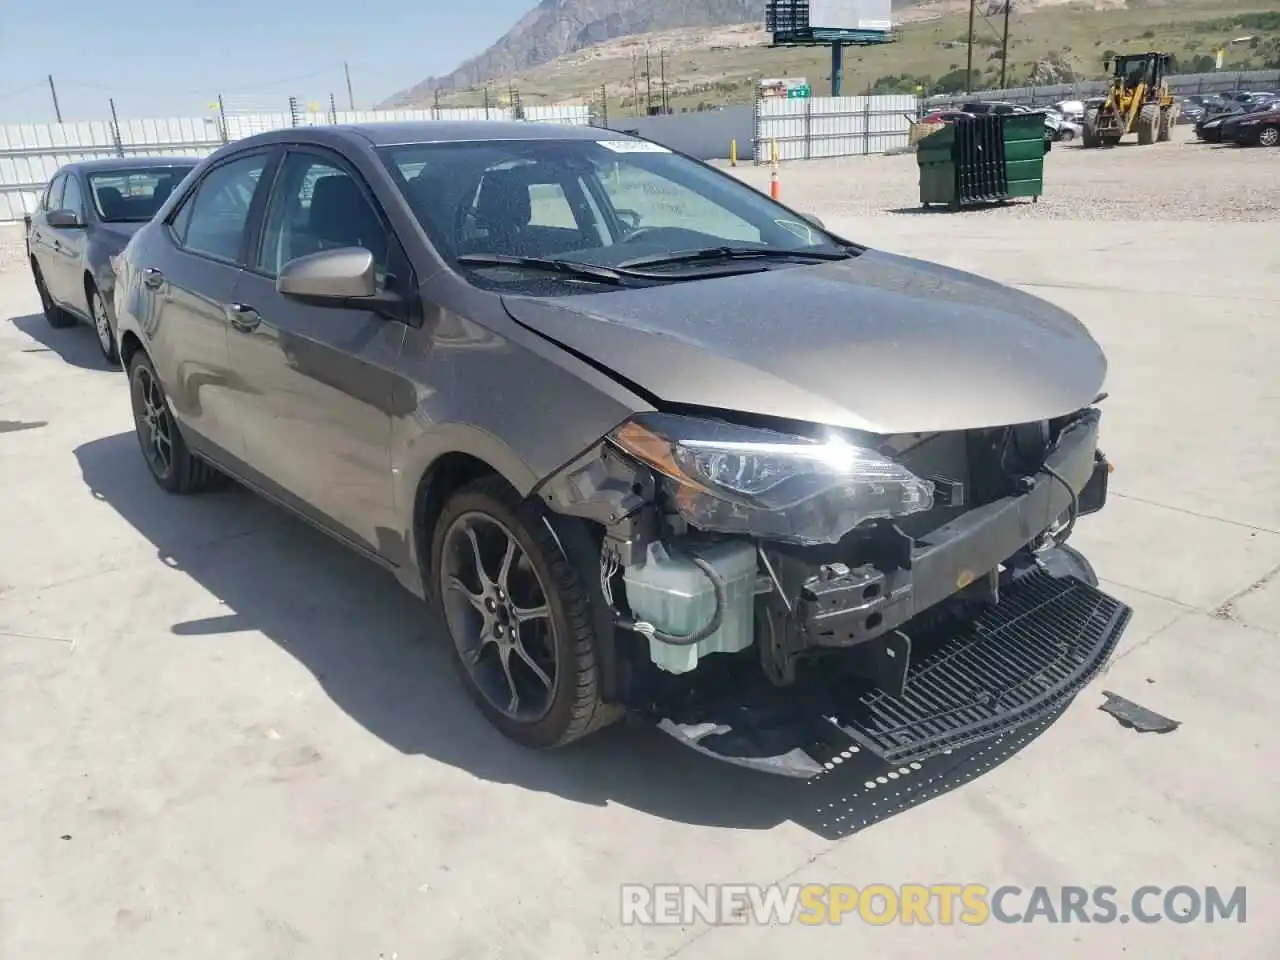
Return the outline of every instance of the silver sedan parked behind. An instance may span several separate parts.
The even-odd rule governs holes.
[[[593,128],[489,122],[288,129],[235,142],[209,157],[124,251],[115,300],[138,440],[151,475],[168,492],[191,493],[229,475],[294,511],[385,568],[443,612],[462,681],[482,712],[507,736],[533,748],[564,745],[633,710],[696,749],[742,764],[807,778],[859,747],[898,764],[987,738],[1060,709],[1104,664],[1128,618],[1128,608],[1102,593],[1086,561],[1065,545],[1080,517],[1103,508],[1110,465],[1097,448],[1105,357],[1077,319],[1033,296],[958,271],[856,245],[715,169],[641,139]]]
[[[45,317],[52,327],[68,327],[85,320],[94,327],[100,349],[109,364],[117,361],[113,311],[114,261],[134,232],[158,210],[198,161],[173,157],[130,157],[74,162],[59,169],[43,193],[35,210],[26,217],[26,242],[29,263]]]

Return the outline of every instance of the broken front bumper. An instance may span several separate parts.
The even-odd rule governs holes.
[[[939,625],[932,634],[913,638],[911,647],[923,654],[908,672],[901,694],[866,689],[865,681],[824,672],[801,679],[793,688],[779,688],[764,682],[722,685],[719,694],[704,689],[659,723],[660,728],[693,748],[721,760],[791,777],[812,778],[860,752],[894,765],[912,763],[1020,728],[1060,709],[1096,675],[1109,658],[1131,615],[1131,608],[1072,575],[1055,576],[1039,567],[1010,576],[998,603],[961,626]]]
[[[867,564],[853,569],[828,567],[804,586],[796,606],[800,647],[847,647],[880,637],[995,571],[999,566],[1049,528],[1070,508],[1074,492],[1081,515],[1097,511],[1105,501],[1109,464],[1097,451],[1099,414],[1093,410],[1063,430],[1056,448],[1045,462],[1053,471],[1026,478],[1024,492],[974,509],[914,541],[904,537],[897,562]]]

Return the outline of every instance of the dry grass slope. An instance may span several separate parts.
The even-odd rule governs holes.
[[[597,100],[605,88],[611,112],[630,113],[648,100],[647,86],[657,104],[662,81],[658,51],[665,48],[665,78],[671,104],[676,109],[750,100],[756,79],[773,76],[805,76],[820,96],[829,92],[830,62],[827,48],[770,48],[762,27],[747,24],[734,27],[681,30],[616,39],[560,58],[543,66],[488,84],[494,102],[504,99],[513,87],[525,103]],[[1280,12],[1278,0],[1054,0],[1044,0],[1024,11],[1016,1],[1011,19],[1008,77],[1010,85],[1028,82],[1036,66],[1052,60],[1055,72],[1073,72],[1081,79],[1100,76],[1105,52],[1156,49],[1173,52],[1184,65],[1241,35],[1234,27],[1242,14]],[[913,89],[917,78],[934,80],[966,66],[967,2],[942,0],[908,10],[897,42],[877,47],[850,48],[845,55],[845,92],[864,92],[885,78],[911,77],[902,88]],[[1001,22],[997,2],[990,5],[992,15],[982,15],[987,5],[981,2],[975,28],[974,68],[977,88],[998,84]],[[1230,45],[1225,66],[1229,69],[1264,67],[1280,45],[1280,27],[1255,31],[1262,46]],[[474,88],[441,95],[443,105],[479,105],[484,90]],[[644,52],[650,49],[652,76],[648,86],[644,77]],[[427,106],[433,101],[428,94],[417,102]]]

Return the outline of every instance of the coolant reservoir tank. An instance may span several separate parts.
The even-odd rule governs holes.
[[[726,584],[727,603],[719,629],[695,645],[673,645],[649,638],[651,662],[668,673],[679,674],[694,670],[702,656],[719,652],[731,653],[747,649],[754,640],[754,602],[756,571],[756,550],[749,541],[729,541],[713,544],[676,541],[651,543],[643,563],[627,568],[624,574],[627,600],[636,620],[650,623],[663,632],[679,636],[691,636],[709,624],[715,609],[714,587],[708,576],[691,561],[695,555],[710,563]]]

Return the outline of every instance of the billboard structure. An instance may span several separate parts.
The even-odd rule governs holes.
[[[850,43],[878,43],[891,39],[892,29],[891,0],[768,0],[766,7],[766,29],[771,32],[775,43],[780,45],[841,42]]]
[[[766,29],[771,33],[774,46],[801,46],[830,45],[832,56],[832,96],[840,96],[843,73],[843,46],[885,43],[895,39],[892,28],[891,0],[766,0]]]

